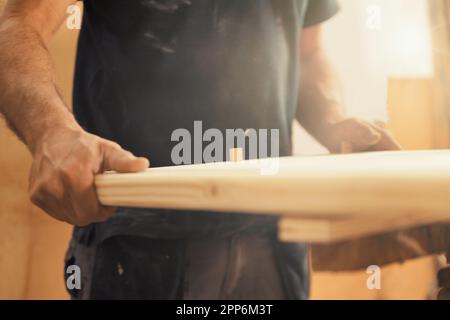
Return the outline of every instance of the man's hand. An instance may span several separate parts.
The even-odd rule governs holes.
[[[80,226],[107,220],[114,213],[114,208],[104,207],[99,203],[94,186],[95,174],[108,170],[112,170],[124,173],[131,173],[145,170],[149,165],[148,159],[138,158],[129,152],[122,149],[118,144],[87,133],[81,129],[59,129],[48,133],[35,149],[33,163],[30,175],[30,192],[32,202],[56,219]]]
[[[402,149],[392,136],[385,128],[384,124],[379,122],[373,123],[354,118],[349,118],[330,125],[327,129],[323,129],[322,142],[332,153],[343,153],[342,146],[345,145],[349,147],[348,152],[385,151],[386,150],[398,150]]]
[[[76,225],[85,225],[106,220],[115,209],[102,207],[97,198],[94,186],[94,175],[105,170],[114,170],[120,172],[134,172],[145,170],[149,165],[148,160],[135,157],[116,144],[87,133],[79,126],[61,98],[54,79],[56,79],[48,49],[49,42],[65,18],[67,6],[76,2],[75,0],[9,0],[0,19],[0,86],[0,114],[4,116],[10,127],[26,144],[33,155],[34,160],[30,176],[31,200],[54,218]]]
[[[321,26],[317,25],[303,30],[300,46],[301,51],[300,60],[301,67],[299,93],[299,105],[297,111],[297,118],[301,125],[318,141],[333,153],[342,153],[342,146],[346,146],[344,152],[380,151],[385,150],[399,150],[400,146],[382,124],[375,124],[362,120],[346,117],[342,107],[342,97],[339,86],[334,70],[321,45]]]

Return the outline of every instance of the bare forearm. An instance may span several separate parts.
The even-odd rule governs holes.
[[[342,100],[341,89],[333,68],[325,54],[321,49],[317,49],[307,57],[302,59],[299,93],[299,104],[297,114],[297,118],[301,125],[320,142],[324,143],[324,136],[331,125],[340,121],[345,118],[344,112],[342,106]]]
[[[98,200],[94,184],[96,174],[106,170],[122,172],[137,172],[145,170],[149,165],[149,160],[136,157],[113,142],[88,133],[81,129],[59,95],[55,83],[55,78],[47,46],[50,40],[64,19],[67,6],[73,4],[76,0],[9,0],[0,22],[0,114],[3,114],[13,129],[26,143],[33,154],[33,162],[31,168],[29,182],[30,197],[32,202],[56,219],[80,226],[107,220],[114,213],[114,208],[103,207]]]
[[[54,72],[48,51],[43,38],[30,26],[19,19],[14,17],[1,20],[0,26],[0,51],[0,111],[6,119],[9,125],[15,132],[27,145],[32,152],[47,133],[55,129],[66,127],[78,128],[78,126],[72,115],[65,105],[58,92],[55,82]]]

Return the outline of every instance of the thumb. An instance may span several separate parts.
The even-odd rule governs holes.
[[[109,145],[104,148],[103,162],[103,166],[104,170],[110,171],[115,171],[121,173],[133,173],[145,171],[149,166],[149,160],[145,158],[135,156],[130,152],[123,149],[118,146],[113,145]]]

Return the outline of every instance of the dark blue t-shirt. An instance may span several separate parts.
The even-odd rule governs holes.
[[[194,121],[202,121],[204,130],[211,128],[225,129],[229,128],[278,129],[280,133],[280,156],[291,155],[291,130],[297,106],[299,63],[299,43],[303,28],[322,22],[336,13],[338,6],[334,0],[85,0],[84,5],[84,17],[79,40],[74,89],[74,114],[81,125],[90,132],[117,142],[124,148],[137,155],[149,158],[153,167],[171,165],[171,151],[175,143],[170,141],[172,132],[180,127],[193,131]],[[242,215],[212,215],[205,213],[176,213],[169,215],[161,210],[120,209],[110,221],[95,226],[97,240],[116,234],[130,233],[156,237],[174,237],[209,233],[218,234],[247,228],[247,224],[265,224],[267,219]],[[95,227],[77,230],[81,235]]]
[[[149,158],[153,166],[171,166],[172,132],[180,127],[193,131],[194,121],[203,121],[203,129],[216,128],[221,130],[238,128],[278,129],[280,134],[280,156],[291,155],[291,130],[297,106],[299,63],[299,43],[303,28],[322,22],[335,14],[338,8],[335,0],[85,0],[83,24],[79,40],[74,90],[74,114],[81,125],[90,132],[118,143],[135,154]],[[238,214],[214,214],[202,212],[177,212],[166,210],[121,208],[108,222],[75,229],[74,238],[86,244],[99,242],[114,235],[136,235],[160,239],[223,236],[251,229],[276,228],[276,218],[250,216]],[[283,265],[282,273],[288,283],[294,283],[293,296],[304,298],[307,286],[307,251],[305,246],[275,243],[276,253]]]
[[[336,12],[337,6],[333,0],[182,0],[85,0],[85,14],[79,41],[75,81],[74,112],[81,125],[91,132],[119,143],[123,148],[150,159],[153,167],[173,165],[170,157],[172,148],[171,135],[175,129],[184,128],[192,130],[194,121],[202,121],[204,130],[211,128],[225,129],[230,128],[280,129],[280,156],[291,155],[291,127],[297,106],[299,59],[299,44],[302,28],[325,20]]]

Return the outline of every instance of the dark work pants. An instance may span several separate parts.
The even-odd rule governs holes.
[[[134,236],[114,236],[95,246],[86,247],[72,239],[66,258],[66,266],[77,265],[81,270],[81,290],[74,289],[70,291],[73,299],[228,299],[285,299],[286,295],[274,255],[271,239],[266,235],[238,234],[222,239],[170,240],[158,240]]]

